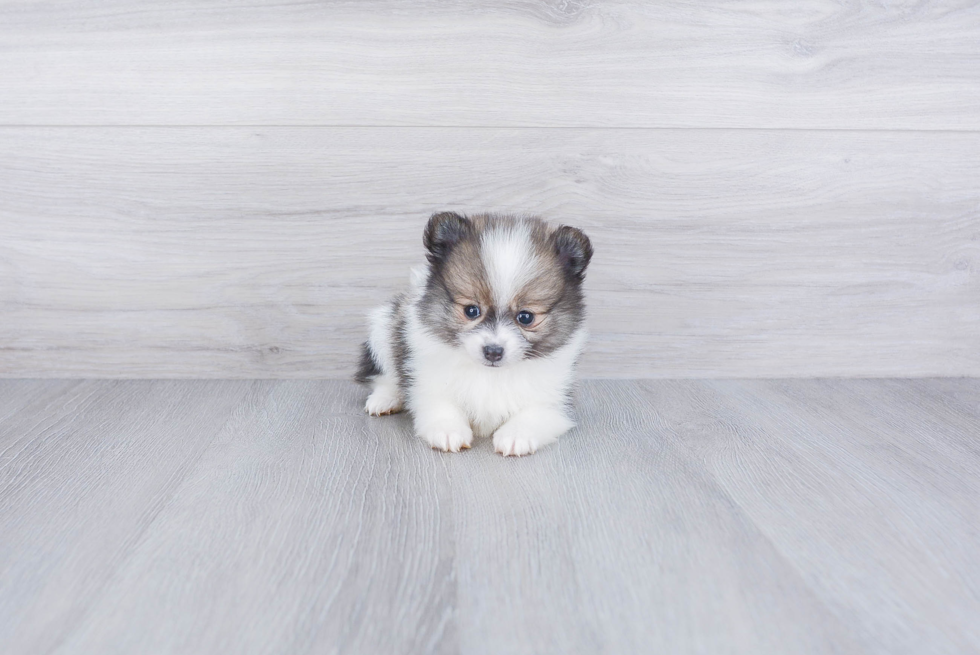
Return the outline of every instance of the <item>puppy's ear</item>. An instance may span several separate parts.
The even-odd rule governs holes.
[[[434,213],[428,222],[423,235],[423,244],[428,251],[427,258],[430,263],[435,263],[445,258],[451,250],[453,246],[467,236],[471,227],[470,223],[465,217],[453,212]]]
[[[589,239],[580,229],[562,225],[552,235],[555,251],[563,268],[569,276],[578,281],[582,281],[585,276],[585,271],[588,266],[593,254],[593,249]]]

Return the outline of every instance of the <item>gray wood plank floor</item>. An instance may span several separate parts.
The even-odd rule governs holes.
[[[405,415],[376,420],[361,414],[362,389],[341,381],[0,381],[0,650],[5,653],[654,653],[969,653],[980,647],[980,379],[934,380],[658,381],[590,381],[577,392],[580,426],[556,446],[519,460],[496,457],[486,442],[459,456],[432,452],[413,437]]]

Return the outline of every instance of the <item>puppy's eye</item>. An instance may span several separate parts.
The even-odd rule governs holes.
[[[479,307],[475,305],[469,305],[464,308],[464,312],[467,318],[471,319],[475,319],[479,317],[481,312]]]
[[[534,319],[534,314],[525,310],[521,310],[517,315],[517,321],[523,325],[527,326],[533,323]]]

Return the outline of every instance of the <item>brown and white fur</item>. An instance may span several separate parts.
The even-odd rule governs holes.
[[[422,237],[429,266],[414,272],[412,289],[371,313],[369,339],[364,345],[357,379],[373,388],[364,409],[377,416],[409,409],[418,435],[435,449],[456,452],[470,447],[474,436],[492,436],[495,450],[504,455],[526,455],[554,441],[574,425],[567,411],[575,364],[586,339],[582,282],[592,254],[591,242],[582,231],[568,226],[553,227],[536,218],[486,215],[468,217],[449,212],[432,215]]]

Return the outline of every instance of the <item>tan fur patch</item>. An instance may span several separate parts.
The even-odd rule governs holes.
[[[443,293],[440,301],[447,312],[440,327],[448,341],[455,335],[475,329],[487,320],[515,325],[531,345],[535,356],[546,354],[563,343],[580,324],[583,312],[580,284],[569,277],[556,243],[557,229],[536,218],[480,214],[468,217],[469,230],[454,246],[440,267],[439,285]],[[532,312],[535,320],[529,325],[522,325],[515,319],[522,310]],[[463,311],[470,304],[478,306],[482,314],[476,319],[468,318]],[[527,267],[522,271],[519,264],[527,261]],[[484,256],[494,257],[485,262]]]

